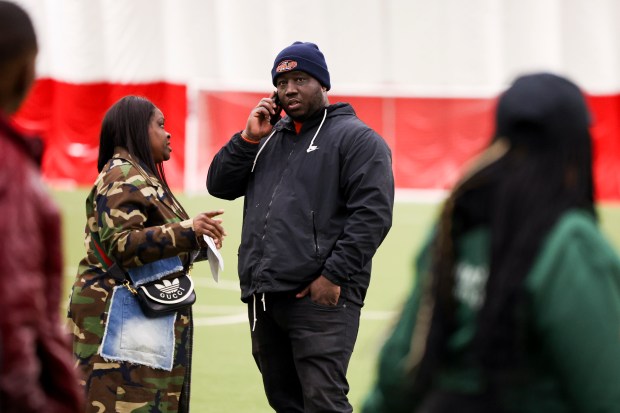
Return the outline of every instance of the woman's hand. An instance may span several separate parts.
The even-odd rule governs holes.
[[[218,249],[222,247],[223,238],[227,235],[222,225],[222,220],[212,218],[224,213],[224,210],[217,210],[215,211],[204,212],[197,215],[193,220],[193,228],[197,238],[201,240],[203,235],[206,235],[213,239]]]

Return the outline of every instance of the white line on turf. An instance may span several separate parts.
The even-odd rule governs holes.
[[[236,312],[232,314],[205,317],[203,314],[211,312],[222,313],[227,309],[232,312],[234,310],[239,310],[239,306],[217,306],[201,305],[199,306],[194,306],[195,310],[194,325],[198,327],[207,326],[215,326],[239,324],[248,322],[248,316],[246,311],[242,308],[243,312]],[[392,319],[395,315],[395,311],[366,311],[362,310],[361,320],[369,320],[382,321]]]

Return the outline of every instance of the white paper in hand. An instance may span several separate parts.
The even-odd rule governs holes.
[[[213,279],[218,283],[219,277],[219,272],[224,270],[224,262],[223,258],[217,248],[212,238],[204,234],[203,237],[208,246],[208,252],[207,256]]]

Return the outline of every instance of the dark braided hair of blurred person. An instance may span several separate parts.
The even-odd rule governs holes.
[[[108,161],[113,157],[115,148],[120,147],[124,148],[134,157],[141,162],[141,166],[156,177],[160,182],[166,193],[179,208],[184,211],[181,205],[173,194],[167,182],[164,171],[163,162],[155,162],[152,155],[148,128],[156,107],[152,102],[143,97],[130,95],[122,98],[109,108],[104,117],[101,128],[98,162],[98,172],[102,171]]]
[[[523,285],[550,229],[567,210],[579,208],[588,211],[595,217],[593,188],[591,139],[589,131],[590,118],[584,98],[578,87],[566,79],[546,72],[519,77],[499,99],[496,111],[496,136],[471,173],[462,179],[444,205],[433,244],[430,280],[425,299],[427,324],[421,326],[423,337],[416,339],[414,332],[412,352],[418,352],[418,360],[413,360],[416,395],[423,394],[431,385],[432,378],[445,354],[447,341],[455,327],[454,271],[455,259],[454,247],[461,235],[476,227],[485,226],[490,229],[490,265],[484,302],[479,312],[477,330],[472,345],[472,359],[486,373],[492,387],[501,387],[502,380],[525,361],[527,343],[526,298]]]

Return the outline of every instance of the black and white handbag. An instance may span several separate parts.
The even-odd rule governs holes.
[[[196,299],[193,280],[187,272],[184,272],[175,277],[162,279],[144,284],[137,287],[137,296],[142,309],[146,315],[153,316],[160,314],[178,310],[192,305]]]
[[[179,257],[175,256],[149,263],[139,267],[130,268],[125,271],[116,262],[109,266],[106,274],[126,287],[137,299],[144,314],[151,317],[176,311],[191,306],[196,300],[196,294],[194,290],[194,284],[188,270],[184,268]]]

